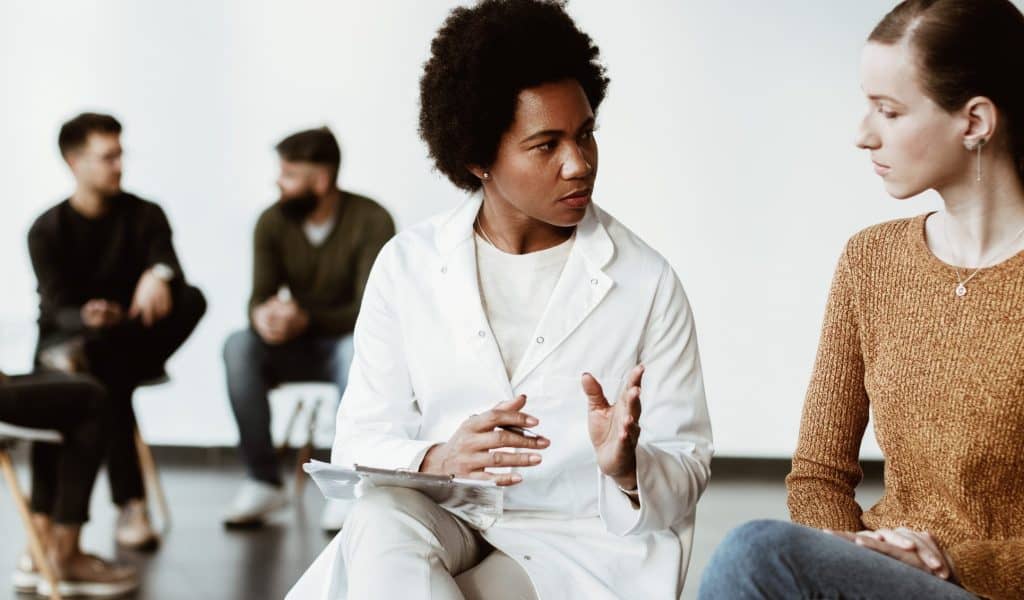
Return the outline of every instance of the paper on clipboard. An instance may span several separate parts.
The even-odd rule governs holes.
[[[503,509],[503,491],[493,482],[419,473],[414,471],[380,469],[356,465],[353,469],[320,461],[312,460],[302,466],[304,471],[310,475],[325,497],[335,499],[350,499],[360,496],[367,487],[401,487],[415,489],[430,497],[441,506],[479,529],[487,529],[501,516]]]

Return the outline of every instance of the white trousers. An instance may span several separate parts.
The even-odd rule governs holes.
[[[409,600],[537,600],[527,573],[512,558],[490,546],[477,531],[418,491],[403,488],[380,487],[368,490],[356,503],[346,519],[340,541],[348,579],[348,599],[355,600],[383,598]]]

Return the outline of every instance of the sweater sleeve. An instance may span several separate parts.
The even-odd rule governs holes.
[[[150,213],[144,221],[143,238],[145,245],[146,265],[147,269],[157,264],[165,264],[174,271],[174,282],[179,283],[184,282],[185,278],[178,258],[173,245],[171,228],[164,212],[160,207],[154,204]]]
[[[955,571],[963,587],[976,595],[997,600],[1010,600],[1024,597],[1024,538],[1013,538],[1005,540],[982,540],[966,541],[946,549],[952,559]]]
[[[252,290],[250,295],[248,315],[251,321],[253,310],[276,293],[285,280],[276,230],[269,211],[260,217],[255,228],[253,240],[254,253],[253,258]]]
[[[862,510],[855,500],[855,488],[861,481],[863,473],[858,460],[861,442],[868,421],[869,402],[864,385],[864,364],[861,351],[855,283],[850,262],[850,248],[848,244],[837,267],[828,302],[815,366],[804,406],[798,444],[787,479],[789,512],[794,522],[813,527],[852,531],[865,529],[861,519]]]
[[[35,223],[28,233],[28,244],[31,263],[37,279],[40,299],[40,308],[43,318],[54,323],[59,330],[74,333],[79,332],[85,328],[81,318],[81,304],[75,296],[75,292],[69,284],[69,276],[63,272],[59,258],[57,230],[41,220]]]
[[[378,254],[383,247],[395,234],[395,228],[391,218],[383,209],[378,213],[373,215],[366,224],[365,235],[358,245],[353,263],[353,296],[347,303],[328,308],[310,308],[310,329],[330,335],[344,335],[353,331],[364,293],[369,275]]]

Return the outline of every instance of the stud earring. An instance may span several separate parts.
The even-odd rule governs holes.
[[[490,173],[487,171],[485,171],[482,176],[482,179],[485,180],[489,180],[490,178]]]

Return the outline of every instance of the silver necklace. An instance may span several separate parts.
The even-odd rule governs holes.
[[[474,222],[474,227],[481,236],[486,242],[496,248],[497,247],[486,234],[481,223],[479,219],[479,213]]]
[[[962,278],[959,267],[953,266],[958,283],[955,289],[955,295],[961,298],[967,295],[967,290],[966,284],[978,274],[983,269],[989,266],[986,261],[983,261],[981,266],[975,269],[968,277]],[[948,235],[948,213],[943,213],[943,233],[953,259],[954,263],[959,263],[959,259]],[[1023,227],[1010,241],[1000,249],[1004,251],[1013,245],[1024,233]],[[1000,256],[1001,252],[995,256]]]

